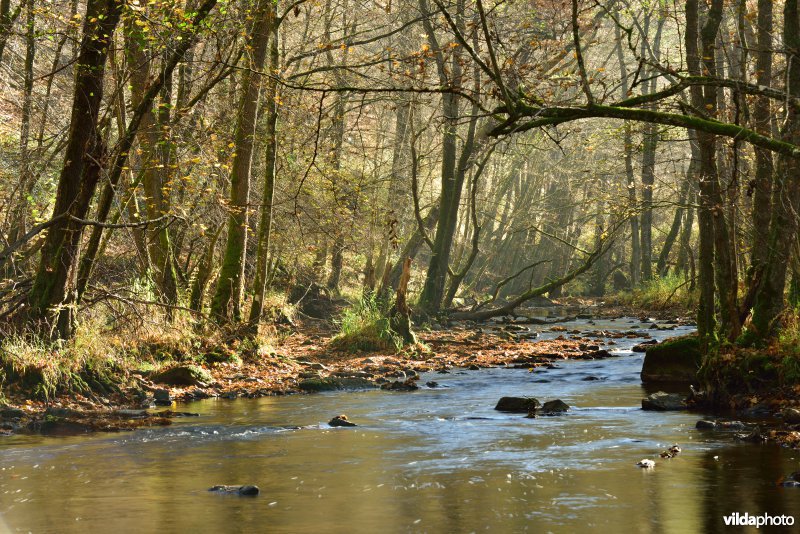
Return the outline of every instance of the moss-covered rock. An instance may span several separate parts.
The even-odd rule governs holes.
[[[697,383],[697,372],[702,362],[702,357],[699,347],[699,337],[693,334],[669,339],[659,344],[647,348],[641,373],[642,382],[649,383],[671,382],[676,383]]]
[[[200,386],[213,382],[213,378],[209,372],[202,368],[194,365],[179,365],[157,372],[150,377],[153,382],[171,385]]]
[[[302,391],[309,392],[319,392],[341,390],[348,390],[369,389],[378,388],[377,384],[367,379],[361,378],[333,377],[325,378],[314,378],[301,381],[298,386]]]

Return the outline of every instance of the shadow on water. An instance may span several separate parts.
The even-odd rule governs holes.
[[[800,491],[775,486],[779,477],[798,469],[798,451],[733,442],[731,434],[710,434],[694,430],[699,414],[642,412],[639,405],[644,392],[638,377],[643,355],[629,352],[634,339],[613,346],[619,357],[600,361],[563,362],[552,370],[501,369],[423,376],[422,383],[432,378],[446,387],[402,394],[374,391],[196,403],[190,407],[202,416],[177,422],[173,427],[140,430],[134,433],[65,438],[19,436],[0,441],[0,513],[10,531],[55,532],[228,532],[377,532],[579,532],[588,531],[688,533],[723,531],[722,517],[732,512],[800,514]],[[498,398],[507,395],[531,395],[543,400],[560,398],[573,407],[568,416],[531,419],[492,410]],[[242,498],[209,494],[205,489],[216,484],[256,484],[262,489],[259,498]],[[347,429],[330,429],[323,423],[341,412],[361,426]],[[674,443],[680,443],[684,451],[672,460],[660,460],[657,453]],[[633,465],[642,458],[656,459],[656,469],[640,470]]]

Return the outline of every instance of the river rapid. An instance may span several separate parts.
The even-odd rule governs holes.
[[[778,487],[778,479],[800,468],[800,451],[736,442],[732,433],[701,431],[693,427],[703,414],[680,412],[644,412],[640,407],[645,392],[639,378],[643,356],[629,351],[640,339],[621,339],[608,348],[616,357],[600,360],[559,362],[556,369],[489,369],[423,374],[420,384],[433,380],[441,385],[412,392],[362,391],[250,399],[201,401],[178,408],[199,413],[201,417],[178,419],[171,427],[73,437],[15,436],[0,439],[0,532],[412,532],[537,532],[572,533],[589,531],[686,533],[725,531],[723,516],[733,513],[792,515],[800,523],[800,489]],[[561,399],[572,407],[567,416],[529,418],[492,409],[501,396],[534,396],[541,401]],[[633,319],[564,322],[568,330],[645,330],[649,324]],[[258,497],[223,496],[206,491],[214,484],[256,484],[262,491]],[[326,420],[344,413],[358,428],[328,428]],[[674,459],[660,459],[658,453],[676,443],[683,449]],[[647,330],[658,339],[692,331],[686,326],[672,331]],[[634,464],[645,457],[656,461],[656,467],[645,471]],[[543,338],[556,336],[544,326],[532,326]]]

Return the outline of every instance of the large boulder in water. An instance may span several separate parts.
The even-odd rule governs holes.
[[[697,383],[697,373],[702,361],[702,356],[699,349],[699,337],[693,334],[669,339],[661,343],[647,348],[641,373],[641,379],[643,383]]]
[[[529,413],[536,410],[541,407],[541,403],[537,399],[528,397],[502,397],[495,406],[495,410],[499,411],[515,413]]]
[[[150,377],[153,382],[171,385],[182,386],[204,386],[214,381],[213,378],[209,372],[202,368],[194,365],[179,365],[155,373]]]

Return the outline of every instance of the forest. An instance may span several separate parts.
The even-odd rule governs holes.
[[[141,334],[146,331],[222,329],[229,335],[252,337],[307,293],[335,298],[391,300],[410,257],[408,290],[415,320],[486,319],[509,314],[533,298],[571,295],[595,298],[654,285],[695,307],[702,348],[710,357],[731,347],[767,347],[792,320],[798,285],[796,218],[800,189],[793,176],[798,155],[797,5],[792,1],[591,2],[587,1],[410,3],[219,1],[3,2],[0,10],[2,83],[2,329],[5,342],[69,343],[79,332]]]
[[[394,452],[379,410],[399,410],[388,395],[368,409],[359,396],[284,395],[374,388],[411,399],[395,428],[431,409],[487,404],[485,397],[461,397],[475,379],[493,396],[550,373],[522,398],[503,396],[495,411],[521,413],[570,437],[569,424],[592,434],[612,428],[590,410],[606,405],[638,409],[627,421],[661,446],[705,429],[744,441],[800,447],[800,10],[799,0],[0,0],[0,434],[12,454],[19,434],[46,436],[173,425],[198,401],[200,420],[226,421],[209,400],[286,398],[276,408],[296,437],[310,426],[288,419],[304,410],[353,411]],[[682,456],[707,468],[721,457],[754,468],[751,474],[711,476],[698,491],[740,487],[727,476],[776,477],[798,466],[776,447],[758,455],[716,438]],[[744,512],[704,496],[705,511],[681,518],[680,531],[721,523],[723,513]],[[417,519],[435,530],[503,527],[463,506],[468,520],[457,528],[434,515]],[[17,512],[1,497],[0,516],[45,530],[63,520]],[[361,447],[354,442],[317,451],[318,442],[299,441],[299,463]],[[760,490],[759,511],[791,510],[797,497]],[[275,512],[288,530],[320,527],[289,512],[278,498]],[[660,469],[678,469],[680,446],[661,452]],[[167,529],[209,529],[202,512]],[[212,491],[250,495],[252,485],[214,485]],[[431,486],[467,483],[459,467]],[[455,430],[443,433],[442,458],[457,448]],[[368,515],[387,505],[366,500],[364,531],[374,531]],[[663,419],[643,419],[637,405],[643,393],[642,410],[670,411]],[[587,517],[564,515],[560,527],[576,530]],[[604,402],[613,381],[621,379],[626,394]],[[632,441],[614,454],[652,454]],[[568,365],[591,374],[558,382]],[[342,413],[323,428],[357,426]],[[225,531],[223,501],[209,508]],[[537,431],[515,420],[522,441]],[[522,496],[527,478],[507,477]],[[212,434],[233,432],[233,423],[221,423]],[[608,482],[621,493],[645,489]],[[729,503],[750,502],[730,488]],[[800,470],[781,483],[800,486]],[[640,518],[652,529],[648,500]],[[695,425],[687,409],[705,414]],[[502,378],[493,368],[518,369]],[[396,510],[401,525],[414,516]],[[40,492],[48,483],[31,474]],[[543,404],[527,394],[554,398]]]

